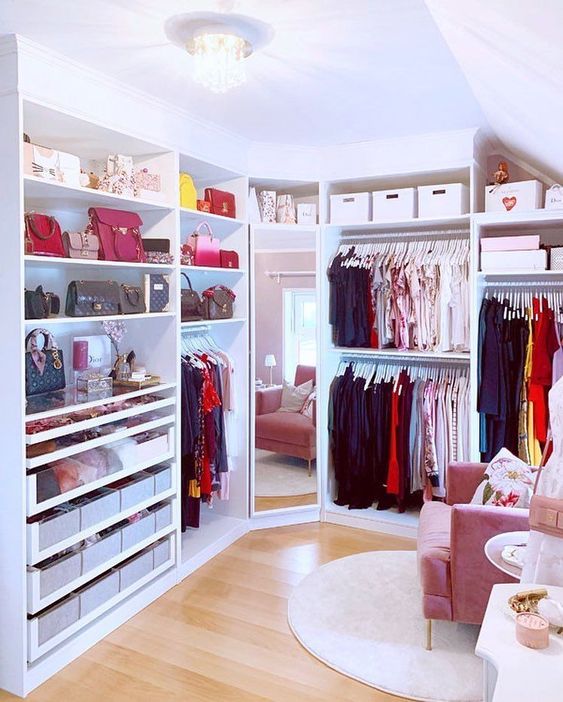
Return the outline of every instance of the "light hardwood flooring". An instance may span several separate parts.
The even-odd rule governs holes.
[[[290,496],[266,497],[255,497],[255,511],[263,511],[298,506],[316,504],[318,500],[316,492],[306,494]]]
[[[287,600],[294,586],[307,574],[326,562],[355,553],[372,550],[401,550],[414,548],[414,541],[327,524],[310,524],[251,532],[155,602],[40,687],[27,698],[30,702],[255,702],[266,700],[302,702],[396,702],[398,698],[377,691],[331,670],[304,650],[290,632],[287,622]],[[17,699],[0,692],[0,701]]]

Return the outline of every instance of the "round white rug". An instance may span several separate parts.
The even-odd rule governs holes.
[[[260,497],[274,497],[295,496],[316,493],[317,488],[315,463],[313,463],[312,476],[308,475],[307,462],[303,459],[296,458],[259,449],[256,449],[255,468],[255,496]]]
[[[482,700],[482,662],[474,653],[479,627],[439,621],[433,622],[433,651],[425,651],[426,626],[421,607],[421,593],[416,571],[416,553],[412,551],[376,551],[351,556],[330,562],[306,577],[295,589],[290,598],[288,616],[290,627],[301,644],[311,653],[333,669],[378,689],[409,699],[436,702],[476,702]]]

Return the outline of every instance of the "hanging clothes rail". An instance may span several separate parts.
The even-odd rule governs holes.
[[[315,271],[265,271],[265,276],[277,280],[279,285],[281,278],[302,277],[315,277],[316,273]]]
[[[341,240],[349,244],[351,240],[355,240],[360,244],[371,240],[376,241],[397,239],[401,239],[410,241],[417,240],[422,240],[430,238],[435,238],[450,239],[455,237],[464,238],[469,237],[470,233],[469,228],[456,228],[458,229],[435,230],[414,230],[402,232],[365,232],[365,234],[353,233],[341,235]]]
[[[394,353],[391,355],[383,357],[370,354],[342,354],[340,358],[342,362],[352,363],[356,361],[370,362],[376,364],[404,364],[408,365],[415,364],[424,364],[440,366],[450,363],[453,364],[467,364],[468,359],[456,357],[446,358],[442,356],[438,359],[433,358],[430,356],[416,356],[408,352],[403,353]]]

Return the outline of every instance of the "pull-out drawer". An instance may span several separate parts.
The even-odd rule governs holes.
[[[79,533],[81,529],[81,515],[78,507],[69,503],[65,503],[27,523],[27,554],[29,563],[34,563],[41,559],[41,553],[63,541],[71,538]]]
[[[125,551],[148,538],[155,533],[155,515],[151,513],[133,522],[132,521],[121,529],[121,550]]]

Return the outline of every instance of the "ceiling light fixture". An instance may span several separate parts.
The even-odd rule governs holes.
[[[261,21],[248,17],[230,13],[200,12],[176,15],[168,19],[165,25],[166,34],[170,41],[188,52],[194,59],[194,80],[215,93],[224,93],[231,89],[244,83],[246,79],[245,61],[252,53],[266,45],[273,36],[272,28]]]

